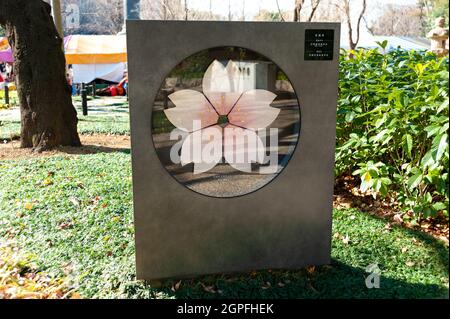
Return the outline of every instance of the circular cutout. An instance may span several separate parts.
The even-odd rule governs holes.
[[[271,182],[287,165],[296,147],[300,132],[300,110],[297,96],[287,76],[274,62],[251,50],[237,47],[218,47],[199,52],[180,62],[163,81],[153,105],[152,116],[152,136],[155,149],[162,164],[171,176],[186,187],[200,194],[219,198],[241,196],[255,191]]]

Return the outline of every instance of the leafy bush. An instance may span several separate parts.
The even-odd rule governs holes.
[[[355,52],[353,59],[348,59],[348,52],[342,51],[340,62],[340,91],[337,121],[336,175],[352,174],[361,178],[361,191],[371,191],[374,196],[395,197],[403,209],[413,211],[416,218],[435,217],[439,211],[448,217],[448,175],[449,153],[448,141],[449,115],[448,87],[449,83],[448,64],[448,57],[439,59],[431,53],[397,50],[384,54],[375,49]]]

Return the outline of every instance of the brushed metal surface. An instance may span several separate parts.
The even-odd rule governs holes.
[[[191,276],[214,273],[246,271],[256,269],[295,269],[307,265],[326,264],[330,262],[331,242],[331,228],[336,116],[340,23],[202,22],[180,21],[127,21],[127,35],[134,211],[137,278],[148,280]],[[196,193],[183,186],[170,176],[159,161],[152,142],[151,130],[153,102],[164,78],[183,59],[202,50],[221,46],[234,46],[248,48],[269,58],[285,71],[299,98],[301,114],[301,129],[298,145],[289,163],[277,178],[263,188],[244,196],[232,198],[213,198]],[[304,29],[334,29],[334,58],[330,61],[304,61]]]

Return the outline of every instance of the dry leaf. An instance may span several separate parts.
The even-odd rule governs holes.
[[[79,293],[78,293],[75,292],[71,294],[70,299],[81,299],[81,297]]]
[[[120,217],[119,216],[115,216],[111,218],[111,221],[116,222],[120,221]]]
[[[266,289],[271,288],[271,286],[270,282],[266,282],[265,285],[264,284],[261,288],[265,290]]]
[[[349,242],[350,240],[348,235],[346,235],[342,240],[343,243],[345,244],[349,244]]]
[[[53,184],[53,181],[49,178],[47,178],[43,180],[41,184],[44,186],[48,186]]]
[[[404,253],[409,249],[407,247],[403,247],[402,249],[401,247],[401,252]]]
[[[407,261],[405,264],[409,267],[413,267],[415,264],[415,263],[411,261]]]
[[[315,271],[315,266],[310,266],[306,268],[307,273],[309,274],[313,274]]]
[[[63,222],[61,223],[57,226],[61,229],[65,229],[69,228],[73,226],[72,222]]]
[[[403,224],[403,218],[401,214],[395,214],[393,218],[394,221],[401,224],[402,222]]]
[[[204,291],[211,293],[216,293],[216,290],[215,292],[214,286],[205,286],[202,282],[201,285],[202,286]]]
[[[171,290],[174,292],[178,290],[181,284],[181,280],[179,281],[173,285],[172,284]]]
[[[69,200],[73,205],[78,207],[79,206],[79,202],[76,198],[72,197],[70,197]]]

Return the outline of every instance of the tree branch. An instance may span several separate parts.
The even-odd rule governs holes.
[[[367,4],[366,5],[366,0],[363,0],[363,4],[362,5],[363,7],[361,12],[358,18],[357,25],[357,31],[356,29],[357,34],[355,44],[355,48],[357,44],[358,44],[360,36],[360,24],[363,17],[364,16]]]
[[[282,21],[284,22],[285,20],[281,11],[278,0],[276,0],[276,2],[278,10],[281,20]]]
[[[312,11],[311,12],[309,17],[307,21],[310,22],[311,22],[313,18],[317,8],[319,5],[321,0],[315,0],[313,3],[313,0],[311,0]]]
[[[300,22],[300,16],[303,5],[305,1],[306,0],[295,0],[295,5],[293,21]]]

